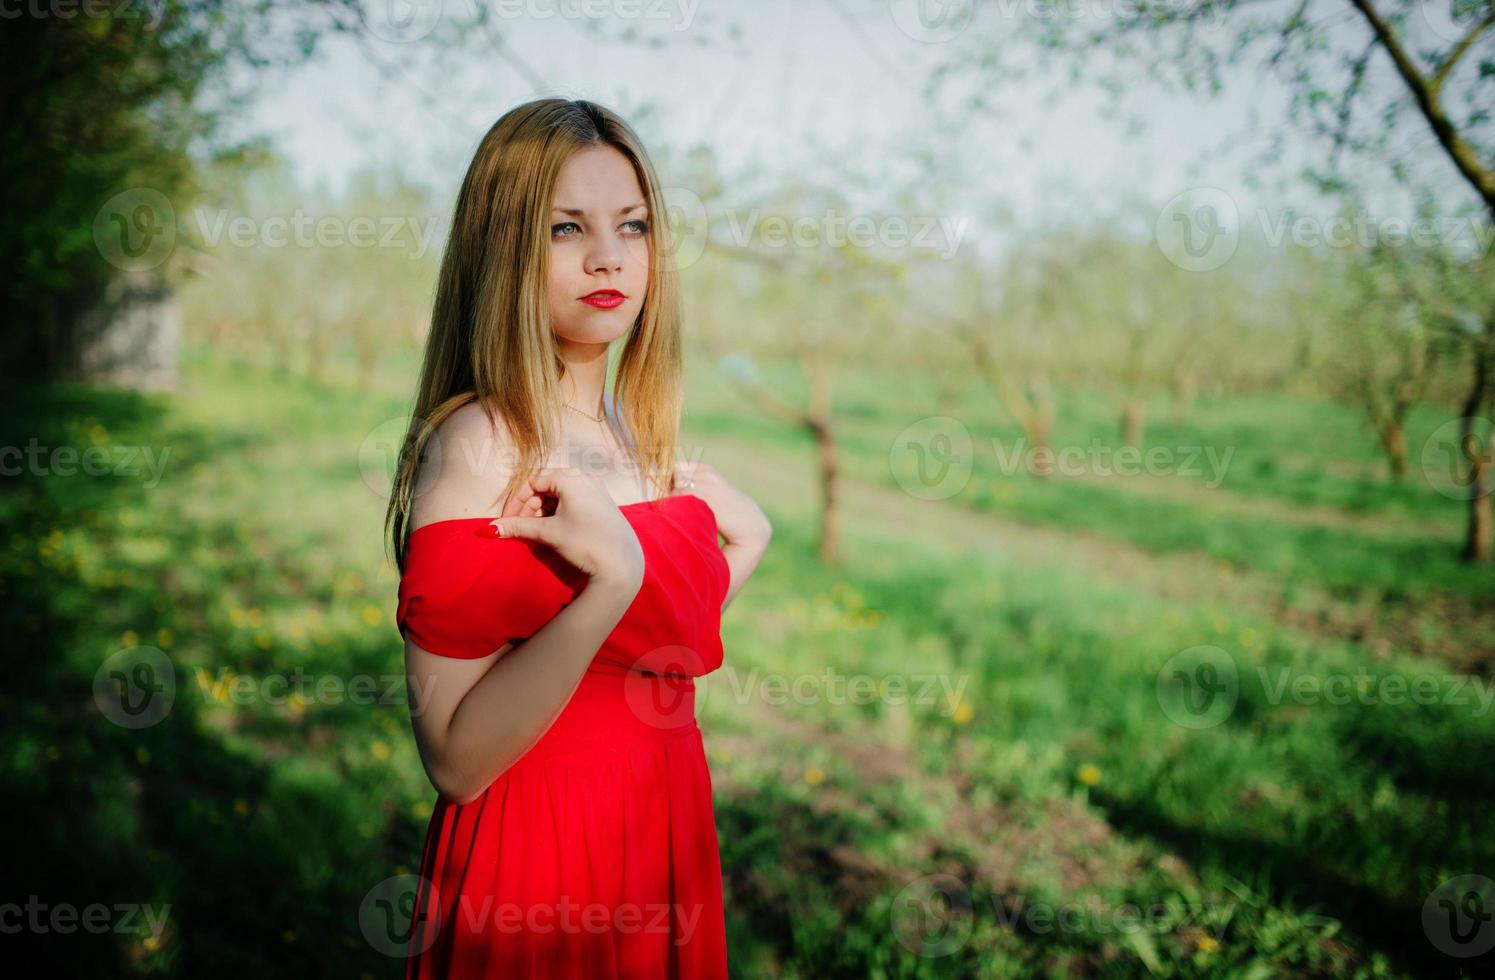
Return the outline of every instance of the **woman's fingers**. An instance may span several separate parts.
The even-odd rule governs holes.
[[[519,538],[538,541],[554,547],[551,532],[553,518],[521,516],[499,518],[487,526],[493,529],[490,536],[501,538]]]
[[[544,496],[559,496],[558,479],[560,474],[554,469],[542,468],[531,472],[521,483],[505,502],[501,516],[506,518],[516,516],[538,516],[544,513]]]

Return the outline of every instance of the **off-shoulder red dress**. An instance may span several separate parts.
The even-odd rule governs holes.
[[[462,805],[438,796],[428,827],[411,926],[407,978],[725,978],[727,966],[722,883],[711,783],[695,712],[695,681],[722,664],[720,617],[730,578],[711,507],[697,495],[681,494],[619,507],[638,536],[645,559],[644,584],[593,659],[572,698],[542,738],[475,800]],[[480,537],[491,516],[438,521],[412,531],[399,592],[397,624],[416,645],[436,655],[473,659],[532,635],[580,593],[587,578],[547,546],[529,540]]]

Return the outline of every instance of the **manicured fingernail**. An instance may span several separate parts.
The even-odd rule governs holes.
[[[488,538],[497,538],[502,537],[502,530],[498,525],[492,524],[487,524],[479,527],[477,531],[477,536]]]

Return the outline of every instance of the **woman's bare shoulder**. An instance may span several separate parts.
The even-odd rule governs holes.
[[[498,514],[503,502],[499,497],[516,467],[513,441],[502,418],[489,416],[475,400],[459,408],[437,427],[424,455],[412,513],[412,528],[440,520]]]

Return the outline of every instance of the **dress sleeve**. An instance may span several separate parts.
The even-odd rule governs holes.
[[[507,643],[526,640],[571,602],[586,584],[586,576],[544,544],[523,539],[482,538],[477,532],[488,521],[459,519],[420,527],[411,536],[399,589],[396,623],[403,636],[425,651],[445,657],[475,659],[490,655]]]

